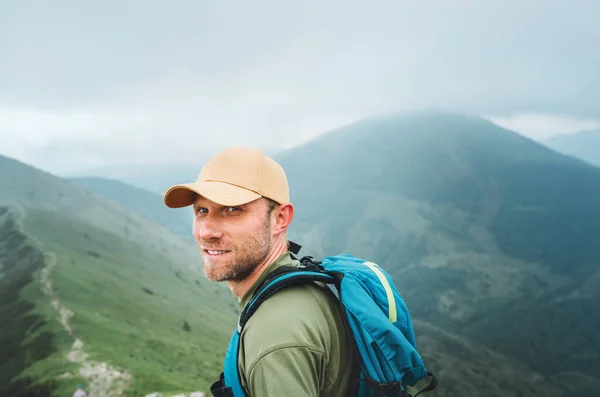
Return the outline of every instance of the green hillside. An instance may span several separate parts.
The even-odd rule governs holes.
[[[4,348],[0,349],[3,381],[1,396],[8,390],[20,390],[23,395],[63,396],[72,394],[76,383],[82,383],[96,395],[121,395],[141,396],[154,392],[168,393],[206,391],[221,369],[223,352],[227,345],[230,330],[236,325],[237,305],[226,288],[204,280],[195,246],[118,204],[94,195],[79,185],[53,176],[8,158],[0,157],[0,233],[0,262],[2,266],[0,313],[15,321],[2,322],[0,333]],[[24,392],[24,386],[36,388],[39,394]],[[112,376],[104,374],[111,366],[115,371]]]
[[[563,154],[575,157],[594,165],[600,166],[600,130],[592,130],[571,134],[566,134],[553,137],[543,142],[547,146]]]
[[[0,207],[0,282],[0,344],[0,396],[47,396],[47,390],[54,388],[54,381],[50,379],[31,378],[26,376],[17,377],[32,364],[57,353],[57,345],[65,337],[64,333],[50,331],[51,327],[58,327],[54,316],[47,317],[35,310],[35,301],[43,301],[44,295],[40,288],[34,288],[34,274],[44,268],[44,253],[21,231],[20,214],[5,207]],[[25,294],[30,299],[21,299]],[[29,386],[36,381],[36,386]]]
[[[201,164],[204,159],[208,158],[208,154],[198,153],[198,160],[194,164],[184,164],[172,165],[165,167],[158,165],[124,164],[110,165],[80,170],[76,172],[72,172],[61,176],[71,179],[88,178],[96,178],[112,180],[118,180],[132,186],[151,191],[157,194],[162,194],[165,190],[169,188],[173,179],[180,180],[194,180],[198,175],[199,164]]]
[[[426,393],[419,396],[453,397],[458,396],[477,396],[496,397],[517,396],[521,397],[530,396],[558,397],[563,395],[561,389],[555,387],[541,374],[505,355],[469,340],[443,330],[430,324],[416,319],[413,324],[418,331],[418,343],[420,351],[426,360],[429,368],[434,370],[438,378],[438,388],[432,392]],[[409,390],[413,395],[427,385],[427,380],[424,380]]]
[[[195,247],[167,230],[158,227],[152,222],[135,214],[113,201],[107,200],[84,187],[69,180],[63,179],[8,158],[0,156],[0,187],[0,201],[18,203],[27,208],[31,207],[56,213],[77,221],[89,224],[114,234],[119,237],[153,247],[160,247],[171,255],[176,255],[180,260],[197,262],[199,258],[196,254]]]
[[[161,225],[171,232],[188,240],[193,242],[193,237],[191,231],[191,226],[193,219],[193,215],[189,208],[177,209],[172,209],[165,206],[161,195],[151,191],[133,186],[120,181],[98,177],[77,177],[70,180],[107,199],[112,200],[129,210],[151,221],[157,225]]]
[[[297,211],[292,237],[305,246],[305,252],[317,256],[346,251],[376,261],[388,269],[398,284],[415,317],[487,346],[538,371],[563,391],[561,373],[572,372],[580,380],[574,385],[569,384],[570,395],[581,395],[600,380],[600,337],[597,332],[600,316],[591,308],[600,300],[600,292],[590,280],[600,269],[600,170],[573,158],[561,155],[528,139],[479,118],[435,113],[422,113],[367,119],[331,132],[277,157],[287,170]]]

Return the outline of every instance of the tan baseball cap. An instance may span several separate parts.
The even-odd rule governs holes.
[[[266,155],[259,149],[238,147],[231,147],[221,151],[208,161],[201,170],[196,182],[174,185],[167,190],[164,196],[164,203],[171,208],[179,208],[188,206],[193,204],[197,194],[220,205],[233,206],[241,205],[255,200],[261,197],[267,197],[280,204],[289,202],[289,189],[286,175],[281,165]]]

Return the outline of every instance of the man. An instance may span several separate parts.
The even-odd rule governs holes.
[[[247,305],[257,287],[270,272],[283,265],[299,266],[299,262],[292,256],[286,232],[294,216],[294,207],[291,203],[286,174],[280,165],[257,149],[247,148],[229,148],[220,152],[203,167],[196,182],[173,186],[165,193],[164,202],[173,209],[192,205],[194,213],[193,232],[203,261],[205,276],[212,281],[225,281],[240,303],[240,312]],[[328,288],[314,283],[287,287],[265,301],[247,323],[240,337],[239,371],[242,385],[247,395],[253,397],[276,396],[306,396],[349,397],[355,394],[358,363],[351,332],[347,327],[338,301]]]

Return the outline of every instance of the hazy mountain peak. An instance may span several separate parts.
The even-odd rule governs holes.
[[[587,130],[576,133],[556,136],[545,141],[544,144],[558,152],[580,159],[596,166],[600,166],[600,130]]]

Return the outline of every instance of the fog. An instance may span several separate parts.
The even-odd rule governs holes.
[[[37,2],[2,2],[0,10],[0,153],[58,172],[118,163],[158,164],[188,162],[226,145],[255,145],[271,151],[293,146],[329,129],[370,115],[426,108],[479,114],[536,139],[600,126],[600,51],[596,50],[600,39],[600,1],[517,1],[327,1],[281,2],[273,0],[247,2],[201,1],[108,1],[92,3],[71,1]]]

